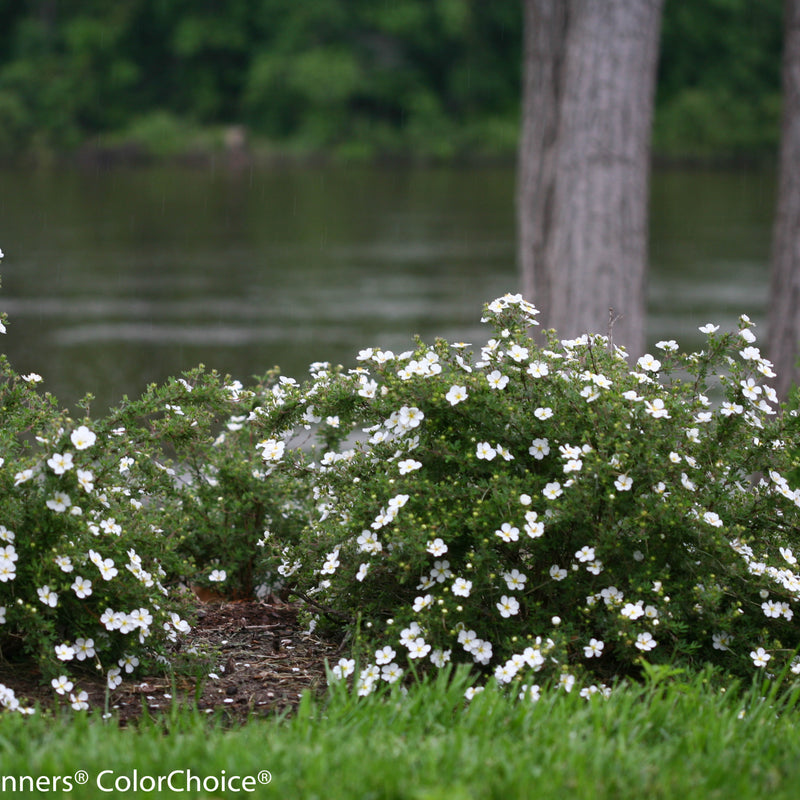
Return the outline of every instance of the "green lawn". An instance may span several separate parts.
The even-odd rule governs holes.
[[[625,798],[654,800],[658,798],[796,798],[800,781],[800,732],[795,695],[762,699],[759,692],[719,692],[701,680],[620,690],[607,700],[552,692],[535,704],[510,702],[491,688],[466,705],[463,700],[464,684],[457,678],[448,689],[441,681],[412,690],[408,696],[349,698],[336,693],[327,704],[305,700],[297,716],[285,721],[260,720],[236,730],[225,730],[196,715],[176,714],[160,723],[125,729],[77,715],[59,720],[4,715],[0,720],[0,772],[6,797],[25,797],[60,796],[65,779],[84,769],[89,782],[62,795],[76,798],[123,797],[166,797],[403,798],[460,800],[464,798]],[[254,792],[223,792],[215,783],[233,778],[237,790],[241,776],[251,776]],[[45,778],[38,791],[11,782],[11,777]],[[164,782],[173,769],[173,789],[185,789],[187,770],[199,778],[185,792],[170,791]],[[256,783],[261,770],[271,773],[269,786]],[[140,791],[127,787],[137,770]],[[164,775],[162,792],[151,788]]]

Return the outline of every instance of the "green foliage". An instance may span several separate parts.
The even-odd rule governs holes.
[[[170,476],[158,458],[148,431],[122,410],[102,420],[74,419],[59,408],[54,397],[36,391],[37,375],[18,376],[4,355],[0,355],[0,453],[0,550],[0,646],[5,660],[34,660],[47,680],[70,668],[114,670],[134,660],[153,664],[167,653],[178,632],[187,630],[185,603],[168,589],[168,574],[184,571],[174,548],[173,537],[158,527],[158,495],[170,486]]]
[[[153,115],[165,114],[191,125],[245,124],[258,136],[286,146],[333,151],[347,157],[367,158],[387,154],[451,158],[463,155],[514,155],[521,83],[522,4],[517,0],[487,3],[480,0],[328,0],[297,4],[278,0],[210,2],[139,0],[118,3],[79,0],[69,3],[5,3],[0,10],[0,156],[26,151],[68,150],[96,135],[121,133]],[[703,3],[669,2],[665,5],[654,142],[657,152],[703,156],[760,153],[773,150],[777,140],[780,87],[781,3],[775,0],[755,4],[746,0],[715,0]],[[166,144],[148,148],[155,155],[172,155],[173,130],[166,130]]]
[[[780,131],[780,56],[782,44],[783,3],[779,0],[769,0],[756,4],[734,0],[714,0],[698,4],[677,1],[665,3],[653,143],[656,152],[704,157],[770,154],[775,151]]]
[[[694,670],[709,662],[732,674],[751,675],[754,669],[796,667],[797,628],[792,616],[800,579],[794,571],[800,499],[784,477],[792,467],[791,447],[798,433],[796,416],[776,414],[774,392],[760,381],[774,373],[754,345],[750,321],[743,316],[739,333],[721,336],[708,327],[708,347],[701,353],[681,354],[674,342],[660,342],[662,362],[648,354],[631,370],[622,354],[599,335],[559,342],[552,333],[543,348],[529,336],[536,311],[516,295],[490,303],[485,316],[496,331],[476,360],[462,346],[441,341],[400,355],[369,349],[359,353],[364,366],[346,373],[317,364],[312,383],[293,392],[294,417],[287,417],[287,397],[276,410],[282,421],[262,456],[278,470],[313,478],[318,516],[295,544],[271,539],[281,573],[318,618],[348,628],[366,665],[358,687],[366,694],[376,683],[382,661],[407,662],[384,679],[394,680],[402,668],[428,669],[451,660],[473,664],[506,683],[526,675],[571,687],[576,678],[602,682],[638,672],[642,660]],[[283,448],[293,434],[289,423],[307,425],[318,420],[325,447],[313,454]],[[347,675],[356,665],[343,659],[336,674]],[[266,406],[261,422],[269,427],[277,419]],[[725,398],[716,409],[709,396]]]
[[[456,672],[448,682],[437,680],[363,699],[336,692],[324,700],[305,695],[297,714],[289,719],[252,720],[240,728],[230,729],[196,713],[170,713],[162,720],[124,727],[80,715],[72,719],[22,718],[12,714],[0,717],[0,749],[7,791],[20,790],[22,776],[52,783],[57,777],[77,791],[76,770],[85,770],[89,781],[79,787],[81,798],[107,798],[116,778],[138,779],[143,787],[175,770],[173,787],[190,799],[216,795],[222,776],[255,776],[267,768],[272,782],[254,794],[349,800],[353,797],[436,799],[498,798],[528,800],[533,784],[541,796],[621,800],[688,797],[701,798],[735,797],[744,800],[795,798],[800,773],[796,694],[765,698],[759,686],[742,691],[722,691],[708,683],[706,674],[684,683],[618,688],[607,701],[560,694],[531,705],[490,687],[469,704],[462,702],[466,676]],[[147,796],[169,798],[177,793],[164,786],[162,790],[139,789]],[[186,770],[199,779],[193,786],[186,785]]]
[[[152,437],[174,456],[176,480],[167,487],[160,510],[161,526],[176,534],[178,551],[195,565],[189,577],[195,585],[218,589],[228,596],[249,598],[277,577],[267,569],[264,542],[272,534],[287,542],[297,535],[309,518],[311,505],[308,486],[304,482],[265,470],[253,432],[264,403],[279,404],[286,387],[295,383],[272,372],[246,389],[239,382],[199,368],[161,386],[153,386],[129,410],[149,417]]]

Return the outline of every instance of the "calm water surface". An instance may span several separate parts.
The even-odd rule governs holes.
[[[0,173],[0,247],[7,254],[1,266],[0,307],[11,321],[2,344],[19,372],[40,372],[47,387],[67,406],[90,390],[97,398],[96,411],[201,362],[244,381],[278,364],[284,373],[302,379],[310,362],[324,360],[353,364],[356,351],[367,345],[406,350],[415,333],[430,341],[436,336],[482,343],[488,334],[478,322],[482,303],[516,287],[512,168],[463,169],[294,168],[233,173],[223,170],[155,169]],[[764,323],[774,177],[765,173],[667,171],[653,175],[649,339],[676,338],[688,347],[700,342],[697,326],[711,320],[731,326],[742,311]]]

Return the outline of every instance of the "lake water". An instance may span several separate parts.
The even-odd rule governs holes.
[[[290,168],[253,171],[168,168],[0,173],[0,245],[6,256],[0,267],[0,308],[9,314],[8,332],[1,342],[19,372],[39,372],[64,406],[90,391],[97,397],[94,412],[201,362],[243,381],[278,364],[284,374],[304,378],[309,362],[326,360],[353,365],[356,351],[366,345],[407,350],[414,334],[483,343],[488,332],[478,323],[482,303],[517,287],[514,229],[514,176],[512,168]],[[764,327],[775,178],[770,172],[684,171],[656,171],[652,185],[648,339],[675,338],[689,348],[701,341],[696,327],[710,320],[732,327],[739,313],[747,313]]]

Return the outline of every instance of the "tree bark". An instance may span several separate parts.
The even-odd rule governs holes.
[[[517,203],[519,257],[523,295],[540,309],[543,327],[556,329],[562,337],[574,337],[583,333],[607,333],[610,310],[620,317],[613,329],[614,343],[625,345],[631,354],[640,354],[644,346],[645,284],[647,258],[650,139],[661,16],[663,0],[525,0],[525,25],[522,128],[519,153]]]
[[[773,231],[773,249],[769,309],[769,327],[768,350],[777,374],[773,384],[780,398],[785,399],[792,383],[797,383],[800,376],[796,364],[800,339],[800,172],[798,168],[800,164],[800,0],[785,0],[784,46],[782,76],[783,108],[777,205]]]

